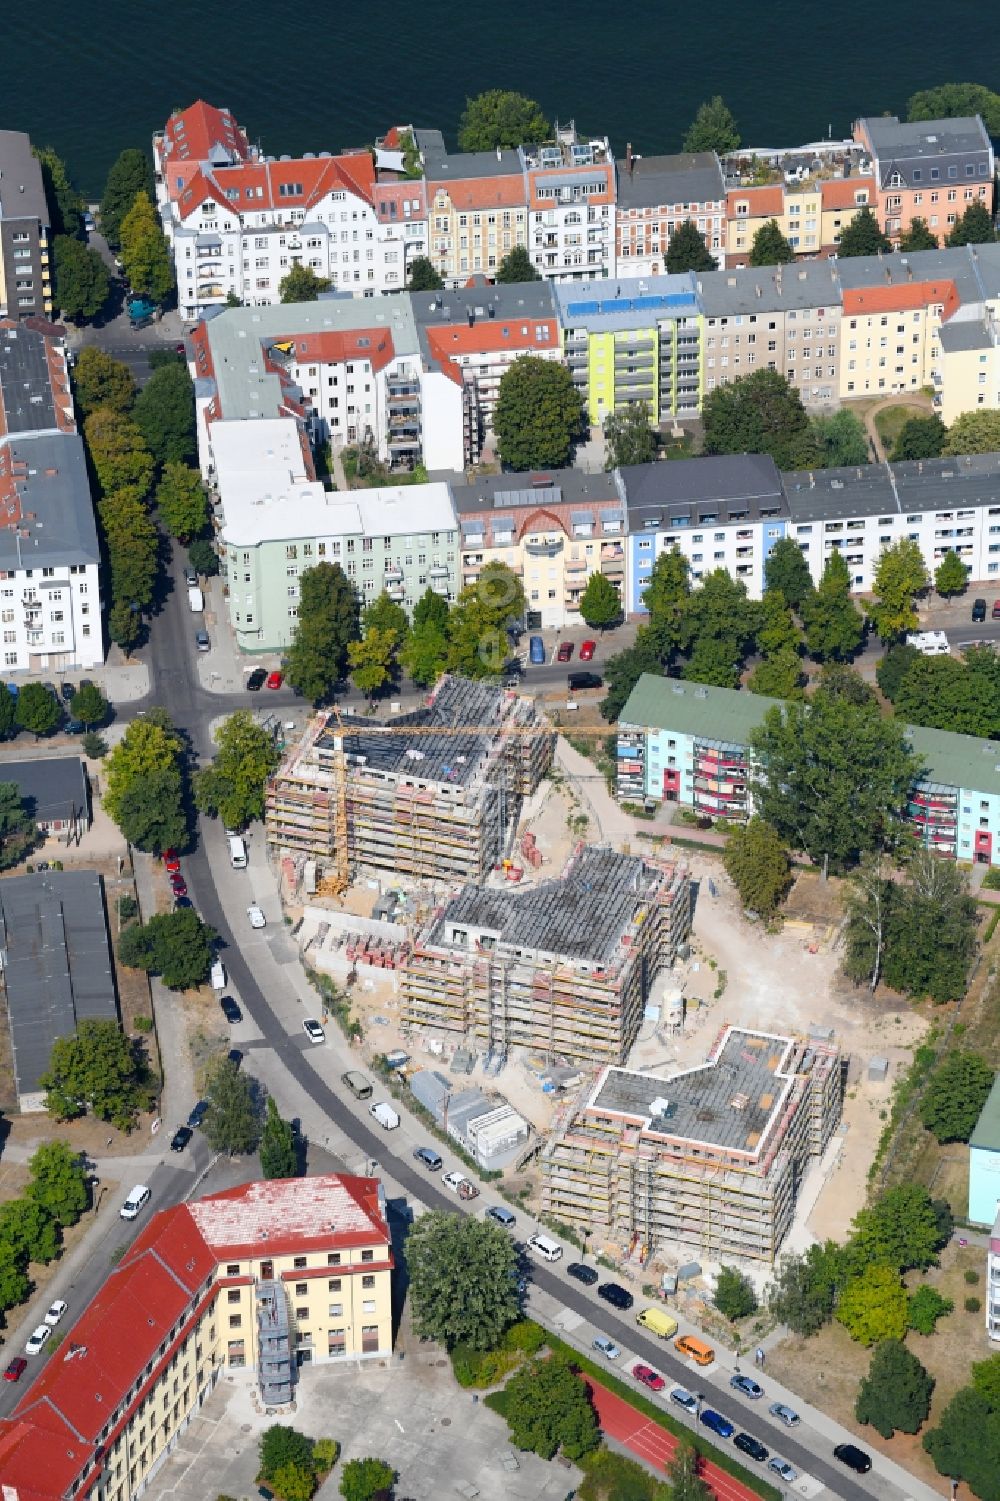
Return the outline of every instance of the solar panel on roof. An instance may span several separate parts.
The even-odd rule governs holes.
[[[570,303],[567,307],[567,314],[570,316],[584,316],[598,314],[601,310],[601,303],[596,301],[590,302]]]

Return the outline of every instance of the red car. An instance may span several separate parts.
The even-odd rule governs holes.
[[[19,1356],[12,1359],[4,1371],[4,1380],[10,1382],[17,1382],[27,1367],[27,1359]]]
[[[581,645],[579,653],[579,657],[581,661],[589,661],[593,659],[596,649],[596,643],[592,640],[586,640]]]
[[[653,1391],[662,1391],[666,1384],[664,1378],[647,1365],[639,1363],[632,1368],[632,1375],[637,1380]]]
[[[280,671],[273,671],[268,676],[266,682],[267,689],[277,690],[282,686],[283,680],[283,673]]]
[[[181,356],[186,356],[186,345],[182,342],[178,342],[175,346],[175,353]]]
[[[163,852],[162,859],[168,873],[176,873],[180,871],[180,860],[174,849],[169,849]]]
[[[178,874],[173,874],[170,879],[171,888],[175,896],[185,896],[187,893],[187,887],[184,878]]]
[[[561,642],[558,648],[557,659],[561,663],[567,662],[572,658],[574,646],[572,642]]]
[[[993,619],[1000,619],[1000,599],[994,601],[991,614]]]

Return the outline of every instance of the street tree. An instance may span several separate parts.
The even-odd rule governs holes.
[[[916,629],[919,623],[914,603],[916,596],[928,586],[928,575],[919,544],[910,538],[901,538],[882,551],[877,563],[873,582],[876,599],[869,610],[880,637],[886,642],[897,640]]]
[[[62,724],[63,710],[53,693],[41,683],[30,682],[23,686],[18,695],[15,708],[15,719],[20,728],[36,735],[36,740],[51,734]]]
[[[317,301],[320,293],[328,291],[331,284],[329,279],[319,276],[311,267],[295,261],[287,274],[281,280],[279,286],[279,297],[282,304],[304,303]]]
[[[908,101],[906,119],[911,122],[932,121],[948,118],[981,115],[988,133],[993,136],[1000,136],[1000,95],[985,85],[973,83],[948,83],[915,92]]]
[[[0,1208],[0,1257],[4,1254],[13,1255],[16,1262],[26,1266],[31,1262],[48,1264],[60,1254],[61,1234],[58,1224],[38,1201],[26,1197],[9,1201]]]
[[[808,467],[816,461],[818,451],[810,423],[799,394],[779,371],[762,368],[708,392],[703,403],[704,450],[707,454],[755,453],[771,455],[780,469],[791,470]]]
[[[766,918],[771,917],[780,905],[791,884],[791,870],[788,852],[776,831],[756,815],[743,825],[736,825],[730,833],[723,857],[726,870],[737,889],[744,907]]]
[[[522,620],[527,606],[521,579],[505,564],[491,561],[482,569],[478,579],[461,590],[448,618],[448,669],[467,677],[480,678],[501,672],[509,650],[508,623]]]
[[[992,243],[997,239],[991,214],[984,202],[977,200],[969,204],[962,215],[956,221],[946,238],[946,244],[950,247],[959,247],[971,244]]]
[[[284,1179],[298,1176],[298,1155],[294,1128],[290,1122],[283,1119],[279,1113],[273,1097],[269,1095],[267,1099],[266,1113],[260,1136],[259,1153],[262,1174],[265,1179]]]
[[[713,1301],[717,1310],[731,1322],[736,1322],[755,1312],[758,1306],[758,1300],[752,1284],[747,1275],[734,1267],[722,1265],[717,1275]]]
[[[55,301],[65,317],[75,323],[87,322],[95,318],[107,304],[110,293],[110,277],[106,266],[98,253],[77,239],[63,235],[54,237],[53,248],[55,279]]]
[[[964,592],[968,585],[969,574],[966,566],[954,550],[949,549],[935,570],[934,577],[934,586],[939,595],[945,598],[950,598],[956,594]]]
[[[803,850],[815,861],[841,871],[856,863],[864,852],[892,843],[918,767],[899,721],[883,719],[875,708],[816,692],[807,704],[791,703],[769,710],[761,727],[750,736],[757,769],[754,779],[755,810],[791,848]]]
[[[98,408],[105,407],[121,413],[129,412],[136,393],[136,385],[130,368],[125,363],[115,359],[97,345],[85,345],[79,352],[72,374],[73,390],[78,407],[85,417]]]
[[[782,591],[775,587],[767,587],[758,608],[755,635],[757,648],[767,658],[779,652],[789,650],[797,652],[801,644],[801,636]]]
[[[700,105],[693,121],[684,138],[683,152],[713,152],[724,155],[739,148],[741,140],[733,114],[725,104],[721,96],[717,95]]]
[[[360,620],[362,632],[367,633],[370,629],[375,628],[392,633],[397,649],[404,643],[410,633],[410,622],[404,607],[392,599],[384,589],[377,597],[362,610]],[[446,600],[434,594],[434,590],[427,590],[436,599],[441,599],[441,603],[444,607],[443,619],[447,620],[448,606]]]
[[[939,239],[928,226],[926,220],[916,215],[912,220],[908,228],[900,234],[899,247],[901,253],[939,249]]]
[[[292,687],[316,705],[327,698],[344,674],[348,644],[359,637],[359,605],[356,590],[338,563],[324,562],[303,571],[300,580],[299,610],[296,630],[286,657],[285,674]]]
[[[350,677],[357,689],[371,700],[394,679],[396,665],[397,637],[393,629],[370,626],[360,640],[348,644],[347,651]]]
[[[709,1484],[701,1478],[702,1458],[694,1444],[690,1439],[683,1435],[678,1438],[670,1458],[666,1461],[665,1468],[669,1491],[670,1501],[711,1501],[715,1493]]]
[[[935,1136],[939,1143],[967,1142],[991,1091],[995,1077],[994,1070],[980,1054],[971,1051],[957,1050],[948,1054],[930,1075],[919,1105],[921,1123]]]
[[[127,413],[107,407],[98,407],[88,415],[84,423],[84,437],[102,495],[124,495],[142,502],[149,493],[155,470],[155,463],[141,430]]]
[[[867,1346],[891,1339],[902,1340],[907,1328],[907,1294],[897,1271],[888,1265],[871,1264],[858,1274],[848,1278],[840,1294],[834,1316],[846,1328],[852,1339]]]
[[[753,267],[763,267],[791,263],[794,259],[795,253],[791,244],[781,231],[776,219],[772,218],[764,223],[755,233],[749,255],[749,265]]]
[[[263,818],[267,780],[278,764],[279,756],[273,737],[254,717],[250,711],[242,710],[229,715],[214,733],[216,751],[213,760],[197,772],[194,779],[195,802],[200,811],[219,817],[228,829],[244,829],[252,820]]]
[[[104,806],[111,817],[118,823],[120,801],[125,792],[134,786],[141,786],[154,772],[177,770],[181,763],[184,751],[183,741],[170,721],[163,723],[148,716],[130,722],[122,739],[109,756],[105,770]]]
[[[941,452],[944,457],[989,453],[1000,450],[1000,409],[974,409],[959,415],[948,430],[948,434]]]
[[[550,137],[550,125],[538,103],[517,92],[493,89],[467,99],[458,130],[459,148],[465,152],[491,152],[497,149],[515,149],[521,145],[541,143]]]
[[[196,457],[197,448],[193,383],[185,363],[175,360],[156,368],[134,401],[133,418],[154,458],[162,467],[169,464],[184,465]]]
[[[560,1451],[567,1460],[578,1460],[599,1446],[600,1432],[587,1389],[568,1361],[560,1355],[536,1359],[521,1367],[505,1386],[504,1414],[510,1429],[511,1442],[519,1449],[533,1452],[550,1461]]]
[[[43,837],[32,812],[27,808],[17,783],[0,781],[0,870],[11,869],[28,856],[41,843]]]
[[[302,1432],[284,1424],[274,1424],[265,1429],[258,1443],[258,1460],[260,1477],[266,1482],[273,1483],[278,1472],[289,1465],[309,1471],[313,1469],[314,1442]]]
[[[396,1479],[396,1472],[388,1462],[377,1458],[367,1457],[346,1462],[340,1476],[339,1489],[344,1501],[373,1501],[377,1497],[389,1496]]]
[[[569,462],[574,443],[584,431],[584,411],[580,391],[574,386],[569,369],[551,360],[531,355],[518,357],[505,371],[500,381],[494,413],[494,432],[503,463],[515,470],[563,467]]]
[[[189,562],[196,573],[209,577],[215,576],[219,571],[219,558],[211,541],[206,538],[197,538],[188,546],[188,556]]]
[[[672,274],[716,270],[718,263],[707,247],[704,236],[692,219],[686,219],[680,223],[670,236],[665,259],[666,271]]]
[[[429,258],[424,256],[417,256],[411,261],[409,267],[409,276],[407,282],[407,290],[412,292],[433,291],[443,290],[444,284],[443,279]]]
[[[844,973],[857,983],[867,983],[873,994],[882,976],[882,970],[889,933],[889,912],[895,898],[890,866],[885,851],[879,848],[863,855],[844,889],[843,902],[845,921],[841,937],[844,957],[842,963]]]
[[[69,236],[79,238],[82,228],[82,217],[85,207],[84,199],[71,180],[66,165],[52,147],[33,147],[31,152],[39,162],[51,228],[53,236]]]
[[[209,1144],[214,1151],[227,1153],[231,1157],[248,1155],[254,1149],[260,1136],[260,1114],[252,1081],[227,1057],[216,1061],[209,1071],[205,1091],[208,1108],[201,1127]]]
[[[27,1301],[32,1287],[26,1272],[30,1257],[20,1235],[16,1215],[9,1212],[18,1201],[14,1200],[0,1208],[0,1308],[5,1312]]]
[[[201,920],[193,908],[179,908],[172,911],[155,914],[144,924],[131,924],[123,930],[118,943],[118,956],[122,963],[158,976],[169,989],[184,990],[196,988],[208,978],[214,954],[215,931]]]
[[[852,1232],[845,1250],[851,1270],[857,1272],[871,1266],[888,1267],[899,1273],[914,1269],[925,1270],[937,1261],[939,1252],[947,1241],[950,1230],[943,1235],[934,1202],[924,1186],[911,1182],[897,1185],[884,1191],[878,1198],[858,1211],[852,1223]]]
[[[747,682],[748,691],[757,695],[785,700],[804,698],[804,681],[801,656],[794,648],[782,648],[757,663]]]
[[[656,458],[658,443],[657,434],[651,425],[649,407],[645,401],[627,403],[624,407],[609,414],[604,421],[604,434],[606,446],[606,469],[612,469],[651,462]]]
[[[665,630],[672,635],[677,634],[692,592],[689,561],[676,545],[659,551],[641,596],[642,602],[649,614],[650,624]]]
[[[98,503],[98,517],[104,536],[110,566],[112,606],[112,615],[119,606],[138,613],[147,608],[154,598],[160,570],[160,539],[156,527],[145,506],[133,496],[124,492],[117,492]],[[117,633],[112,620],[113,637],[123,645],[125,640]]]
[[[758,618],[758,609],[748,598],[744,581],[732,578],[725,568],[718,568],[705,575],[700,587],[688,597],[678,622],[676,643],[688,656],[681,673],[685,679],[736,688],[745,660],[752,647]]]
[[[100,1120],[109,1121],[121,1130],[132,1130],[138,1113],[149,1108],[153,1098],[152,1081],[148,1067],[138,1047],[127,1038],[115,1020],[84,1019],[78,1022],[75,1033],[53,1040],[48,1068],[39,1080],[39,1088],[45,1091],[45,1109],[57,1120],[70,1120],[89,1112]]]
[[[922,1442],[940,1475],[968,1483],[974,1495],[982,1501],[1000,1501],[1000,1408],[992,1404],[975,1387],[967,1386],[959,1390],[941,1413],[938,1426],[924,1434]]]
[[[444,671],[449,649],[447,626],[442,626],[431,618],[419,626],[415,623],[399,654],[400,664],[410,676],[413,682],[421,686],[431,686]]]
[[[889,702],[895,704],[902,684],[915,664],[922,659],[921,655],[913,645],[902,643],[890,646],[876,667],[876,680],[881,691]]]
[[[433,1209],[417,1220],[406,1241],[413,1323],[419,1334],[452,1345],[460,1342],[476,1349],[492,1349],[519,1314],[515,1284],[516,1252],[508,1235],[492,1223]]]
[[[122,219],[120,229],[120,256],[128,282],[135,293],[146,296],[156,303],[162,303],[174,288],[174,273],[170,248],[162,230],[152,197],[143,190],[136,197],[131,207]]]
[[[540,274],[535,267],[525,246],[515,245],[502,259],[498,268],[495,279],[498,284],[513,284],[537,281],[541,280]]]
[[[15,699],[6,683],[1,683],[0,688],[0,741],[8,739],[17,733]]]
[[[878,1344],[874,1351],[867,1376],[862,1379],[855,1405],[855,1417],[859,1423],[872,1426],[886,1439],[892,1438],[896,1431],[912,1434],[918,1431],[929,1415],[931,1396],[935,1383],[918,1358],[898,1339],[889,1339]]]
[[[170,461],[165,464],[155,494],[155,504],[164,526],[169,534],[184,543],[204,532],[209,524],[209,504],[199,470],[178,462]]]
[[[865,466],[870,460],[868,438],[864,423],[856,413],[845,409],[829,415],[820,415],[813,418],[811,426],[819,451],[819,461],[824,468]]]
[[[100,207],[100,229],[112,249],[117,249],[121,243],[121,224],[139,194],[144,192],[152,202],[156,194],[151,161],[144,151],[137,148],[129,148],[121,152],[109,171]]]
[[[893,701],[897,714],[912,723],[985,738],[994,737],[1000,730],[1000,686],[997,682],[1000,658],[995,650],[987,646],[967,649],[963,659],[947,656],[927,657],[917,654],[904,671],[897,685]]]
[[[621,600],[615,587],[601,571],[595,571],[591,575],[581,596],[579,606],[581,615],[585,623],[589,628],[603,631],[622,617]]]
[[[938,414],[911,417],[902,425],[891,452],[892,462],[915,461],[941,456],[947,437],[948,431]]]
[[[668,660],[673,646],[668,634],[653,624],[638,626],[634,644],[613,655],[605,664],[603,674],[607,691],[599,706],[602,717],[611,723],[617,720],[628,698],[642,675],[648,673],[661,677],[664,663]]]
[[[906,881],[896,882],[890,896],[883,971],[884,982],[918,1000],[927,996],[939,1003],[958,999],[964,992],[970,965],[976,949],[976,910],[964,871],[938,858],[931,850],[921,850],[908,866]]]
[[[419,630],[433,625],[443,631],[447,628],[450,611],[449,603],[445,597],[428,587],[417,602],[413,610],[412,629]]]
[[[830,1239],[822,1244],[813,1244],[802,1254],[787,1254],[782,1258],[767,1294],[768,1306],[776,1319],[800,1336],[812,1336],[831,1319],[838,1294],[847,1276],[842,1248]]]
[[[33,1200],[62,1228],[75,1224],[88,1206],[87,1176],[79,1152],[73,1150],[65,1141],[53,1140],[39,1146],[28,1161],[30,1180],[25,1191],[27,1197]]]
[[[117,823],[122,835],[129,844],[147,853],[160,854],[167,849],[185,847],[189,838],[189,827],[184,795],[184,780],[179,767],[152,769],[141,782],[133,782],[124,790],[118,803]]]
[[[851,222],[842,229],[837,246],[837,254],[841,259],[860,256],[873,256],[881,253],[886,254],[892,251],[892,243],[882,230],[871,208],[865,206],[860,209]]]
[[[81,684],[74,693],[70,703],[70,712],[73,718],[89,728],[106,723],[110,711],[110,705],[95,683],[89,682]]]
[[[802,599],[800,610],[808,653],[819,661],[849,661],[861,647],[864,637],[864,619],[850,595],[850,574],[846,562],[839,551],[832,551],[827,561],[819,585]]]
[[[777,541],[765,560],[765,592],[778,591],[791,609],[798,610],[804,598],[812,592],[814,586],[807,562],[798,544],[791,537],[785,537]]]
[[[108,620],[109,635],[112,642],[119,646],[127,661],[142,638],[143,630],[142,615],[122,599],[113,602],[109,611]]]

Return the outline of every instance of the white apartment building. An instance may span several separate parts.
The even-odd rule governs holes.
[[[558,132],[554,143],[520,148],[527,189],[528,217],[528,249],[533,264],[541,276],[558,282],[579,281],[615,275],[616,258],[615,233],[616,176],[614,159],[607,138],[580,143],[573,128]]]
[[[7,672],[95,668],[104,658],[99,568],[100,552],[82,441],[77,434],[64,347],[51,324],[32,319],[0,322],[0,665]]]

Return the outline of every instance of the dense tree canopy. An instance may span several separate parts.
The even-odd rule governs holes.
[[[821,661],[846,661],[851,659],[861,646],[864,638],[864,619],[850,595],[850,571],[840,551],[833,551],[827,561],[819,585],[803,597],[799,608],[805,631],[807,649],[812,656]]]
[[[526,602],[522,581],[502,562],[490,562],[482,569],[478,579],[461,590],[449,614],[447,625],[447,665],[449,670],[474,679],[493,675],[502,671],[509,649],[508,622],[523,620]]]
[[[122,1129],[131,1130],[138,1111],[147,1109],[152,1101],[151,1079],[148,1068],[138,1048],[127,1039],[116,1021],[81,1020],[74,1035],[53,1040],[48,1069],[38,1083],[46,1092],[45,1107],[57,1120],[71,1120],[87,1112]]]
[[[1000,1501],[1000,1402],[989,1400],[972,1385],[959,1390],[942,1412],[938,1425],[923,1436],[923,1445],[941,1475],[966,1481],[979,1501]]]
[[[730,834],[723,857],[726,870],[736,886],[744,907],[765,917],[772,916],[791,886],[791,872],[788,852],[776,831],[756,815],[745,824],[735,826]]]
[[[28,1161],[30,1180],[25,1192],[62,1228],[76,1223],[88,1206],[87,1174],[79,1152],[72,1150],[65,1141],[53,1140],[39,1146]]]
[[[912,416],[902,425],[891,452],[891,458],[894,462],[919,460],[938,457],[942,453],[948,431],[938,414]]]
[[[100,207],[100,229],[111,248],[118,248],[121,242],[121,224],[140,193],[145,193],[152,203],[155,197],[155,188],[151,161],[144,151],[137,148],[129,148],[121,152],[109,171]]]
[[[262,1174],[265,1179],[286,1178],[298,1176],[298,1156],[294,1126],[282,1118],[272,1097],[268,1095],[265,1118],[260,1135],[259,1154]]]
[[[467,100],[459,125],[458,140],[461,150],[469,152],[489,152],[498,148],[513,149],[521,145],[540,143],[550,137],[550,125],[538,103],[517,92],[493,89]]]
[[[756,231],[749,254],[749,264],[754,267],[758,267],[789,263],[794,260],[795,253],[791,244],[781,231],[776,219],[770,219]]]
[[[648,403],[642,401],[627,403],[624,407],[609,414],[604,420],[604,434],[607,447],[606,468],[611,469],[650,462],[655,459],[657,451],[657,435],[651,424]]]
[[[500,381],[493,422],[494,432],[502,461],[514,470],[563,467],[569,462],[574,443],[584,431],[584,411],[581,396],[567,368],[551,360],[529,355],[518,358],[507,368]]]
[[[277,765],[279,757],[273,737],[254,717],[250,711],[240,710],[228,716],[214,732],[216,751],[213,760],[196,773],[194,780],[195,799],[200,810],[221,818],[227,829],[243,829],[249,822],[263,817],[267,778]]]
[[[959,247],[970,244],[992,243],[997,239],[990,212],[985,203],[978,200],[971,203],[959,217],[949,233],[946,242],[949,247]]]
[[[110,279],[108,271],[99,254],[77,239],[65,235],[54,237],[53,248],[55,276],[55,302],[67,319],[77,323],[86,322],[96,317],[107,304],[110,293]]]
[[[91,461],[103,496],[124,495],[140,502],[145,500],[151,488],[155,469],[155,462],[141,431],[129,414],[105,406],[94,409],[84,421],[84,436]]]
[[[716,95],[700,105],[695,117],[684,138],[683,147],[684,152],[696,152],[713,151],[721,155],[737,150],[742,142],[734,117],[720,96]]]
[[[1000,450],[1000,409],[976,409],[961,414],[951,425],[941,452],[946,456],[988,453]]]
[[[252,1080],[230,1059],[223,1057],[216,1062],[209,1073],[205,1096],[209,1105],[202,1124],[202,1130],[210,1146],[217,1152],[224,1152],[231,1156],[245,1156],[254,1149],[260,1136],[260,1111]]]
[[[409,1288],[414,1325],[419,1334],[453,1345],[460,1342],[477,1349],[493,1349],[503,1332],[519,1316],[515,1284],[516,1252],[509,1235],[491,1222],[435,1210],[423,1214],[414,1224],[407,1241],[407,1260],[410,1278]]]
[[[950,1228],[943,1233],[934,1202],[924,1186],[913,1183],[904,1183],[887,1190],[855,1215],[846,1253],[853,1269],[876,1265],[890,1268],[900,1273],[916,1268],[923,1270],[936,1263],[938,1254],[948,1239]]]
[[[580,613],[585,623],[589,628],[603,630],[612,625],[622,617],[622,605],[620,597],[614,586],[604,574],[596,570],[591,575],[580,599]]]
[[[43,839],[33,812],[26,805],[17,782],[0,782],[0,870],[11,869],[25,859]]]
[[[79,352],[72,374],[74,392],[77,405],[85,417],[99,407],[106,407],[121,413],[129,411],[136,395],[136,384],[129,365],[115,359],[97,345],[85,345]]]
[[[52,147],[32,147],[33,154],[39,161],[50,219],[51,231],[54,237],[64,236],[79,237],[82,230],[82,220],[85,204],[82,196],[71,180],[66,165]]]
[[[335,685],[343,676],[346,665],[348,644],[359,637],[359,604],[356,590],[339,565],[323,562],[312,568],[305,569],[300,578],[300,594],[297,628],[287,654],[285,672],[293,688],[316,705],[331,694]]]
[[[922,1364],[899,1339],[891,1339],[878,1344],[874,1350],[868,1374],[862,1379],[855,1405],[855,1416],[858,1422],[872,1426],[886,1439],[891,1438],[896,1430],[911,1434],[917,1432],[929,1414],[931,1396],[935,1383]]]
[[[899,247],[901,253],[936,249],[940,246],[938,236],[932,232],[923,218],[916,216],[912,220],[909,226],[900,234]]]
[[[542,280],[532,261],[527,249],[521,245],[515,245],[502,259],[496,273],[496,282],[500,284],[513,284]]]
[[[157,303],[163,302],[174,288],[173,264],[169,246],[164,235],[151,197],[144,191],[138,194],[132,206],[121,220],[120,231],[120,256],[127,279],[134,292],[148,297]]]
[[[908,1302],[906,1290],[896,1270],[885,1264],[869,1264],[860,1272],[848,1278],[840,1294],[834,1317],[846,1328],[852,1339],[867,1346],[887,1340],[902,1340],[907,1328]]]
[[[429,258],[424,256],[420,256],[412,259],[409,266],[409,275],[407,283],[407,290],[415,292],[441,290],[444,286],[443,279]]]
[[[964,591],[968,584],[968,569],[956,552],[948,550],[936,568],[934,574],[934,587],[942,597],[949,598],[953,595]]]
[[[970,647],[961,658],[946,656],[927,657],[915,653],[911,659],[898,659],[902,672],[893,692],[891,682],[878,681],[893,701],[897,715],[911,723],[986,738],[1000,735],[1000,655],[990,646]]]
[[[771,455],[780,469],[791,470],[806,467],[815,460],[817,451],[812,429],[799,394],[780,372],[762,368],[709,392],[703,402],[704,451],[709,454],[759,453]]]
[[[927,587],[928,575],[919,544],[910,538],[901,538],[882,551],[875,569],[874,582],[875,600],[869,611],[882,641],[896,640],[917,629],[919,622],[914,603],[915,597]]]
[[[600,1433],[587,1388],[566,1360],[560,1354],[535,1360],[524,1366],[509,1380],[505,1389],[504,1414],[510,1427],[511,1439],[516,1448],[533,1451],[545,1459],[552,1459],[560,1450],[569,1460],[577,1460],[598,1446]]]
[[[680,223],[670,236],[665,259],[666,271],[671,274],[715,270],[718,263],[707,247],[705,237],[693,220],[687,219]]]
[[[802,1254],[791,1253],[783,1255],[768,1293],[768,1304],[775,1317],[795,1333],[804,1336],[812,1335],[831,1319],[839,1290],[848,1276],[842,1250],[835,1242],[829,1240],[823,1244],[813,1244]]]
[[[157,974],[169,989],[184,990],[195,988],[207,979],[213,958],[214,931],[202,922],[193,908],[181,908],[173,911],[154,914],[145,924],[135,923],[125,928],[119,939],[118,954],[123,963],[151,974]]]
[[[169,534],[183,542],[188,542],[206,530],[209,523],[209,504],[199,469],[170,460],[165,465],[155,493],[155,502],[161,521]]]
[[[133,409],[133,418],[158,464],[186,464],[195,459],[197,452],[193,382],[185,364],[180,361],[172,361],[155,370],[136,398]]]
[[[867,433],[862,419],[855,413],[845,408],[828,416],[817,416],[812,419],[811,427],[819,449],[819,461],[823,468],[862,466],[868,464],[870,457]]]
[[[840,258],[867,256],[890,252],[892,248],[891,242],[882,230],[875,215],[868,206],[861,208],[850,223],[843,228],[837,246],[837,253]]]
[[[941,1142],[967,1142],[990,1093],[995,1079],[994,1070],[979,1053],[956,1049],[947,1055],[931,1074],[920,1101],[919,1112],[922,1124]]]
[[[994,136],[1000,136],[1000,95],[985,85],[973,83],[948,83],[915,92],[909,99],[907,107],[907,120],[915,122],[957,117],[982,116],[988,132]]]
[[[280,303],[287,304],[318,301],[319,294],[330,289],[330,282],[328,278],[321,277],[310,267],[299,262],[294,262],[291,268],[281,280],[279,287]]]
[[[782,537],[770,550],[765,561],[765,589],[780,591],[788,605],[797,610],[803,600],[813,589],[813,583],[808,564],[797,542],[792,537]]]
[[[19,693],[15,705],[15,721],[19,727],[35,735],[36,739],[52,734],[62,724],[63,710],[53,693],[44,685],[36,682],[24,684]]]

